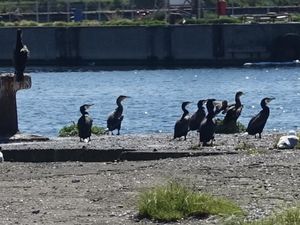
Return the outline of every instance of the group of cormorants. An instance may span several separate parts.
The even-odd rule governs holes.
[[[198,108],[191,116],[186,108],[191,102],[187,101],[183,102],[181,106],[183,113],[180,119],[176,121],[174,128],[174,139],[184,137],[184,141],[189,131],[199,131],[199,145],[205,146],[213,144],[217,123],[215,117],[221,112],[225,114],[222,126],[235,126],[238,119],[241,114],[243,107],[240,98],[244,93],[240,91],[235,94],[235,103],[229,105],[227,100],[219,101],[215,99],[206,99],[199,100],[197,104]],[[249,121],[246,131],[251,135],[259,134],[259,139],[269,116],[270,109],[267,105],[275,98],[266,97],[261,100],[261,104],[262,110]],[[121,103],[124,99],[129,98],[129,96],[121,95],[116,99],[117,108],[107,117],[107,132],[113,135],[113,131],[117,129],[117,135],[120,135],[121,124],[124,117],[123,114],[123,107]],[[85,140],[90,141],[93,120],[92,119],[87,111],[93,104],[85,104],[80,107],[80,111],[82,115],[79,119],[77,124],[79,132],[80,142]],[[206,110],[204,109],[206,104]]]
[[[186,107],[192,102],[183,102],[181,106],[183,113],[180,119],[176,121],[174,128],[174,139],[183,137],[186,141],[186,137],[189,131],[197,130],[199,133],[199,145],[205,146],[209,145],[213,145],[214,138],[217,125],[215,117],[221,112],[225,114],[222,126],[227,127],[236,126],[237,120],[241,114],[243,107],[240,98],[244,93],[239,90],[235,95],[235,103],[230,104],[225,100],[220,102],[215,99],[199,100],[197,104],[198,108],[196,112],[190,115]],[[249,121],[246,131],[247,131],[249,135],[254,135],[259,134],[259,139],[269,116],[270,109],[267,105],[275,98],[266,97],[261,100],[261,104],[262,110]],[[207,109],[205,112],[205,104]]]
[[[91,107],[94,104],[85,104],[80,107],[81,116],[78,121],[77,126],[78,128],[80,141],[86,141],[84,140],[90,141],[91,139],[91,132],[93,121],[93,119],[92,119],[87,111],[87,109]],[[129,98],[131,98],[129,96],[121,95],[116,99],[117,108],[108,116],[107,121],[107,132],[112,134],[113,136],[113,131],[117,129],[117,135],[120,135],[121,124],[124,117],[122,113],[123,113],[123,106],[121,103],[124,99]]]

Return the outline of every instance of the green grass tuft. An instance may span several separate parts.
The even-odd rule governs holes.
[[[263,219],[255,221],[247,221],[249,222],[242,221],[238,219],[234,219],[231,221],[224,223],[227,225],[300,225],[300,207],[295,207],[287,209],[286,210],[280,213],[277,213],[273,215]]]
[[[164,186],[159,186],[140,194],[138,205],[139,213],[139,217],[153,219],[159,221],[175,221],[192,216],[203,218],[212,215],[228,216],[233,215],[243,215],[243,210],[235,204],[227,199],[214,197],[208,194],[194,192],[186,187],[179,184],[175,182],[171,182]]]
[[[246,127],[241,123],[238,120],[236,123],[232,123],[225,126],[224,127],[223,120],[219,119],[215,122],[217,123],[216,132],[217,133],[222,134],[220,133],[224,134],[241,133],[246,131]]]
[[[73,124],[64,126],[59,132],[59,137],[71,137],[78,136],[78,130],[77,126],[73,121]],[[103,135],[106,133],[105,128],[97,126],[92,126],[92,130],[91,128],[92,134],[93,134],[98,136]]]

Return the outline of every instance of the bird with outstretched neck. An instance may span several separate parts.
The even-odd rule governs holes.
[[[249,121],[246,131],[247,131],[249,135],[254,135],[259,134],[259,138],[261,138],[261,133],[262,133],[269,116],[270,112],[270,110],[268,106],[267,106],[271,101],[275,99],[276,98],[271,97],[267,97],[262,99],[260,104],[262,109],[262,110]]]
[[[22,37],[22,30],[20,29],[17,30],[17,34],[16,45],[14,51],[13,59],[15,71],[16,81],[23,81],[24,79],[24,74],[25,68],[27,61],[29,53],[29,51],[26,45],[23,44]]]
[[[188,133],[189,129],[189,125],[190,119],[189,112],[186,108],[186,106],[190,104],[192,102],[187,101],[185,102],[183,102],[181,107],[183,112],[183,113],[180,119],[176,121],[174,128],[174,139],[179,138],[180,138],[183,136],[184,136],[184,140],[186,140],[186,137]]]
[[[117,135],[120,135],[121,124],[124,117],[122,114],[123,114],[123,106],[121,103],[124,99],[129,98],[130,98],[129,96],[121,95],[117,98],[116,102],[117,106],[117,108],[108,116],[107,123],[108,134],[110,131],[113,136],[113,131],[117,129],[118,130]]]
[[[81,116],[78,121],[77,125],[79,133],[80,142],[84,141],[85,142],[91,141],[91,132],[93,120],[87,111],[93,104],[85,104],[80,107]]]
[[[211,142],[211,147],[213,144],[216,126],[216,123],[214,118],[216,114],[215,111],[214,103],[215,99],[208,99],[206,105],[208,114],[206,116],[203,120],[200,125],[199,132],[199,146],[200,146],[202,142],[202,146],[208,146],[208,143]]]
[[[199,100],[197,104],[198,109],[197,110],[190,118],[190,120],[189,129],[193,131],[196,130],[198,131],[201,123],[204,118],[205,118],[206,114],[204,105],[206,104],[206,100]]]
[[[226,114],[224,118],[223,123],[225,125],[231,124],[235,124],[236,125],[237,120],[241,114],[243,107],[242,103],[241,102],[240,98],[244,93],[240,91],[238,91],[235,96],[235,103],[230,105],[228,105]]]

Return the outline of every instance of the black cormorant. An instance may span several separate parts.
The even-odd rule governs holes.
[[[28,47],[27,49],[26,45],[23,45],[22,38],[22,30],[20,29],[17,30],[17,34],[16,45],[14,51],[14,55],[13,59],[14,63],[16,80],[18,81],[22,81],[24,78],[24,72],[28,56],[29,52]]]
[[[211,141],[211,145],[213,145],[214,136],[216,127],[216,123],[214,118],[216,114],[215,115],[214,103],[215,99],[208,99],[206,105],[208,113],[200,125],[199,132],[200,137],[199,139],[200,141],[199,145],[202,143],[203,146],[207,146],[209,141]]]
[[[188,102],[183,102],[181,107],[183,111],[183,113],[180,119],[176,121],[174,128],[174,140],[175,138],[179,138],[183,136],[184,136],[184,140],[186,140],[186,137],[188,133],[189,129],[189,124],[190,118],[188,110],[186,108],[187,105],[191,103],[191,102],[186,101]]]
[[[241,113],[243,106],[241,103],[240,97],[245,93],[242,93],[244,92],[238,91],[235,96],[235,103],[228,106],[226,114],[224,118],[223,123],[225,125],[233,123],[236,124],[237,120],[239,117]]]
[[[259,134],[259,138],[261,138],[261,134],[263,130],[269,116],[270,110],[267,104],[276,98],[271,98],[267,97],[262,99],[260,104],[262,108],[262,110],[255,116],[249,121],[248,126],[246,130],[249,133],[247,134],[254,135]]]
[[[117,107],[112,113],[108,116],[107,123],[108,132],[111,132],[112,136],[114,130],[117,129],[118,131],[117,135],[120,135],[121,124],[124,117],[122,114],[123,112],[123,107],[121,103],[124,99],[129,98],[129,96],[120,95],[117,99],[116,101]]]
[[[93,122],[92,118],[89,115],[89,114],[86,110],[90,108],[93,104],[85,104],[80,107],[80,111],[82,115],[79,119],[77,125],[78,128],[80,141],[86,141],[87,138],[89,142],[90,141],[92,140],[90,138],[91,134],[92,122]]]
[[[198,110],[191,116],[190,121],[189,129],[192,130],[199,130],[200,124],[205,117],[206,115],[204,104],[206,103],[206,100],[199,100],[197,104]]]
[[[227,112],[228,106],[228,102],[225,100],[224,100],[220,102],[214,102],[215,108],[215,115],[219,114],[221,111],[223,115],[224,114]]]

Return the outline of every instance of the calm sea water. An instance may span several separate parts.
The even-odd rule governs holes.
[[[124,101],[124,118],[121,133],[138,133],[173,132],[174,123],[181,115],[181,101],[190,101],[194,103],[187,108],[193,113],[196,109],[196,104],[199,99],[214,98],[222,100],[223,98],[233,103],[236,90],[240,90],[246,93],[241,99],[244,106],[239,121],[246,125],[252,116],[260,111],[260,102],[263,97],[270,96],[277,98],[270,105],[271,113],[265,129],[272,131],[278,131],[299,130],[300,118],[300,67],[266,67],[262,68],[242,68],[155,70],[107,71],[92,71],[84,70],[56,72],[47,71],[47,72],[36,69],[31,70],[32,89],[19,91],[17,95],[19,123],[19,127],[22,132],[39,134],[53,137],[58,135],[59,129],[73,121],[77,122],[80,116],[79,109],[80,105],[87,103],[96,104],[89,110],[95,125],[106,126],[106,119],[108,114],[115,109],[115,98],[120,95],[128,95],[133,97]],[[2,67],[1,71],[8,71]]]

